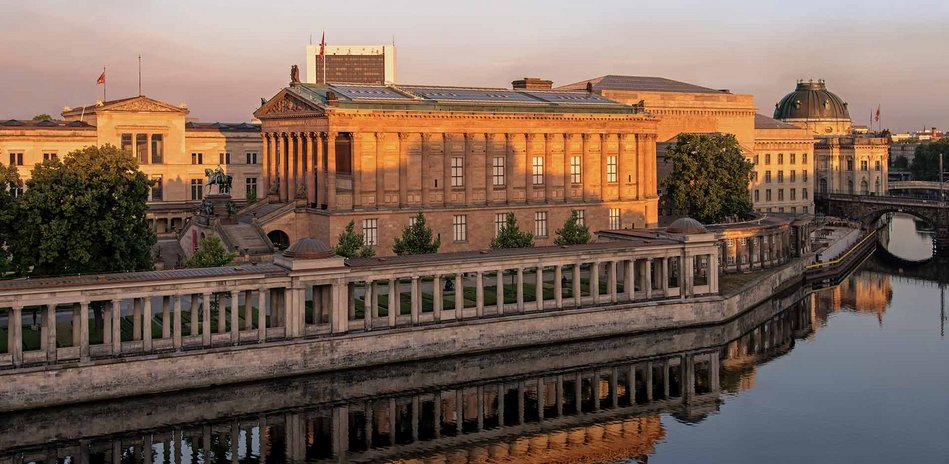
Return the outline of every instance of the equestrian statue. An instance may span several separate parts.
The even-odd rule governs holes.
[[[218,185],[218,194],[229,194],[232,183],[232,176],[225,173],[223,169],[219,166],[214,169],[205,169],[205,174],[208,180],[207,185],[209,194],[212,185]]]

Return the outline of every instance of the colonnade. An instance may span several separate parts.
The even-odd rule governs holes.
[[[792,247],[790,229],[783,228],[778,230],[763,230],[753,235],[746,236],[730,235],[725,235],[722,240],[724,245],[721,249],[723,268],[724,272],[743,272],[772,267],[784,264],[792,259]]]
[[[359,132],[313,131],[266,132],[262,133],[264,148],[263,185],[283,203],[305,199],[306,204],[332,210],[472,205],[499,203],[622,201],[656,198],[656,134],[630,133],[526,133]],[[452,168],[452,157],[462,158],[462,182]],[[580,166],[571,166],[572,156],[580,156]],[[608,163],[607,156],[616,156],[615,166]],[[366,149],[366,143],[375,145],[374,152]],[[496,173],[494,160],[499,159]],[[349,153],[336,153],[343,148]],[[535,164],[535,158],[544,160]]]
[[[387,461],[413,450],[424,450],[434,458],[412,462],[436,462],[439,454],[451,449],[452,462],[480,462],[482,457],[554,456],[608,440],[610,435],[626,437],[624,447],[633,439],[653,443],[662,437],[658,424],[644,428],[643,419],[697,404],[713,403],[719,397],[719,354],[718,350],[687,353],[523,378],[493,379],[462,388],[442,387],[435,391],[404,393],[343,404],[280,412],[270,412],[207,423],[171,426],[141,434],[100,438],[90,437],[44,449],[21,450],[13,454],[0,453],[0,464],[20,464],[32,461],[67,459],[80,462],[241,462],[248,459],[288,462],[345,462],[349,460]]]

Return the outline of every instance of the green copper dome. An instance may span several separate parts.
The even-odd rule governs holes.
[[[827,90],[824,80],[817,81],[799,81],[795,90],[784,97],[776,104],[773,118],[779,120],[850,120],[847,103],[835,94]]]

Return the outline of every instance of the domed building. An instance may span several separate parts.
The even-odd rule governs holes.
[[[887,139],[873,134],[858,134],[854,133],[847,102],[828,89],[824,80],[812,81],[798,81],[795,90],[782,98],[775,106],[774,119],[810,129],[816,136],[816,143],[814,147],[814,187],[817,194],[887,195],[887,181],[889,144]]]
[[[780,121],[806,126],[818,135],[829,136],[850,135],[852,131],[852,123],[848,108],[848,103],[834,93],[829,91],[824,80],[815,81],[798,81],[796,89],[782,98],[776,105],[773,118]]]

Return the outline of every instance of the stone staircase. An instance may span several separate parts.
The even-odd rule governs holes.
[[[234,224],[221,224],[219,227],[219,232],[226,240],[232,251],[236,250],[240,254],[245,254],[245,252],[252,255],[269,254],[273,252],[273,247],[269,241],[259,228],[255,224],[248,222],[238,222]]]

